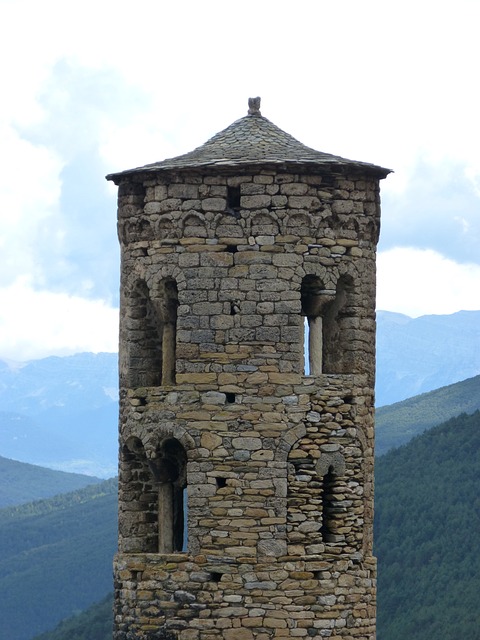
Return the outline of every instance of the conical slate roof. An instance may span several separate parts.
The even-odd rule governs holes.
[[[108,174],[107,179],[117,182],[122,177],[137,173],[183,170],[212,167],[232,168],[249,166],[280,165],[287,167],[295,165],[320,165],[354,167],[365,170],[383,179],[391,170],[372,164],[354,161],[315,150],[304,145],[261,115],[259,110],[260,98],[249,100],[249,111],[248,115],[236,121],[202,145],[186,154],[115,174]]]

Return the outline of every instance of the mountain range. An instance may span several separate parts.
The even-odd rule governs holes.
[[[427,315],[412,319],[404,315],[380,310],[377,314],[377,348],[376,403],[377,407],[391,404],[480,374],[480,311],[462,311],[449,315]]]
[[[118,404],[117,353],[83,353],[65,357],[51,357],[25,363],[0,362],[0,454],[8,458],[56,469],[104,477],[112,477],[117,471],[117,434]],[[376,390],[377,406],[387,405],[480,374],[480,311],[465,311],[443,316],[424,316],[414,319],[395,313],[379,311],[377,315],[377,377]]]

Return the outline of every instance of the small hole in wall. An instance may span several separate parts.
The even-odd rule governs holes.
[[[210,576],[212,581],[217,583],[220,582],[223,575],[222,573],[216,572],[211,572]]]
[[[353,396],[345,396],[344,399],[343,398],[345,404],[352,404],[353,402]]]
[[[238,247],[235,245],[227,245],[226,250],[226,251],[230,253],[234,253],[238,252]]]
[[[236,399],[236,397],[235,393],[229,392],[228,392],[225,394],[226,398],[226,402],[229,404],[235,403]]]
[[[226,485],[227,479],[224,477],[216,477],[216,482],[217,488],[221,488],[226,487]]]
[[[240,302],[237,300],[233,301],[231,301],[230,306],[230,315],[235,315],[239,313],[240,311]]]
[[[230,210],[234,212],[238,212],[240,208],[240,202],[241,194],[239,185],[235,187],[230,185],[227,189],[227,205]]]
[[[141,397],[137,398],[139,402],[139,406],[145,406],[147,405],[147,401],[146,397]]]

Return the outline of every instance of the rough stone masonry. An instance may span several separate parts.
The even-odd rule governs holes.
[[[118,231],[121,247],[119,549],[115,561],[115,640],[271,640],[275,638],[329,638],[333,640],[370,640],[375,637],[376,564],[372,554],[375,333],[375,256],[379,230],[379,181],[389,173],[388,169],[319,152],[304,146],[261,115],[259,98],[249,101],[249,113],[188,154],[106,177],[118,184]]]

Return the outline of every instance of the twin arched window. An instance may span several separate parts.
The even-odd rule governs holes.
[[[121,474],[128,479],[128,495],[124,495],[122,502],[120,528],[125,549],[132,552],[169,553],[185,551],[187,546],[187,472],[187,457],[185,449],[179,441],[174,438],[170,438],[164,441],[154,457],[147,456],[141,440],[132,436],[122,450]]]
[[[347,275],[339,277],[335,288],[326,288],[320,278],[310,274],[303,278],[301,288],[301,302],[302,312],[306,318],[304,351],[305,357],[305,373],[311,375],[346,373],[352,372],[351,353],[347,318],[353,315],[352,305],[353,281],[351,277]]]
[[[176,282],[172,277],[160,281],[155,290],[151,291],[144,280],[139,280],[133,289],[127,314],[128,365],[128,386],[135,388],[175,384],[175,358],[178,293]]]

